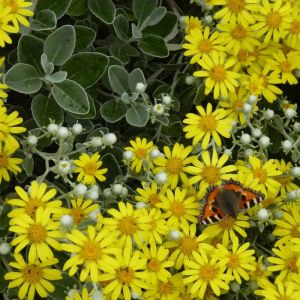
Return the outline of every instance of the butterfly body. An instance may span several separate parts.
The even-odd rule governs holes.
[[[226,216],[230,216],[236,219],[236,214],[242,211],[250,208],[256,205],[264,199],[264,195],[261,193],[251,189],[245,187],[239,182],[230,180],[225,182],[219,186],[213,186],[208,189],[206,194],[204,198],[205,203],[203,207],[202,213],[200,216],[200,223],[207,225],[208,224],[217,222],[221,220]]]

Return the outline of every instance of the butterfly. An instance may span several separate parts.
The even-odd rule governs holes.
[[[245,187],[238,181],[230,180],[225,182],[219,186],[213,186],[208,188],[205,196],[204,197],[205,204],[204,204],[202,212],[199,218],[200,223],[205,225],[217,222],[221,220],[226,216],[230,216],[236,219],[236,214],[242,211],[250,208],[256,205],[264,199],[264,195],[261,193],[249,188]]]

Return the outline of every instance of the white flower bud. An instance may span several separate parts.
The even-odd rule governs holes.
[[[133,153],[132,151],[127,150],[123,152],[123,157],[124,159],[129,161],[130,160],[132,159],[134,154]]]
[[[260,137],[259,141],[259,145],[263,148],[267,148],[270,144],[270,138],[266,136],[261,136],[263,137]]]
[[[85,194],[87,191],[87,187],[83,184],[81,183],[79,184],[74,187],[74,191],[75,195],[80,196],[86,195]]]
[[[294,131],[299,132],[300,132],[300,123],[299,122],[295,122],[293,125],[293,127]]]
[[[213,17],[211,15],[207,15],[203,18],[205,19],[203,20],[205,24],[210,25],[211,25],[213,21]]]
[[[88,216],[88,218],[92,221],[97,222],[98,218],[99,210],[97,209],[95,210],[90,212]]]
[[[259,287],[257,283],[257,282],[251,280],[251,281],[248,282],[249,289],[253,291],[258,289]]]
[[[156,104],[153,106],[153,110],[154,114],[159,116],[164,114],[164,105],[162,104]]]
[[[47,131],[51,134],[54,135],[56,134],[58,129],[58,125],[54,123],[50,123],[47,127]]]
[[[103,294],[102,292],[97,290],[98,291],[94,291],[92,295],[92,300],[103,300],[105,299]]]
[[[252,110],[252,105],[248,103],[245,103],[243,107],[243,110],[245,114],[249,114]]]
[[[165,172],[161,172],[159,173],[154,176],[154,180],[159,184],[163,184],[167,181],[167,177],[168,178],[166,173]]]
[[[113,133],[107,133],[109,134],[105,134],[102,138],[102,141],[105,146],[110,146],[116,143],[117,139],[116,135]]]
[[[144,83],[140,82],[138,83],[137,83],[135,88],[136,92],[140,93],[144,93],[146,89],[146,85]]]
[[[265,119],[268,120],[272,119],[274,116],[274,111],[270,109],[269,109],[265,111],[264,114]]]
[[[102,138],[98,136],[93,136],[95,137],[92,137],[90,142],[93,147],[98,147],[102,146],[103,142],[102,144]]]
[[[66,160],[62,160],[58,162],[57,167],[58,170],[60,174],[65,175],[71,172],[72,170],[72,165],[70,161]]]
[[[70,135],[70,133],[68,129],[69,128],[67,128],[63,126],[59,126],[56,134],[58,138],[65,139]]]
[[[71,215],[64,215],[62,216],[61,216],[60,220],[60,224],[64,227],[65,227],[69,228],[72,227],[73,223],[73,219]]]
[[[225,148],[224,153],[230,157],[232,154],[232,153],[231,149],[226,149]]]
[[[243,145],[247,145],[250,144],[251,140],[251,139],[250,135],[246,133],[247,134],[242,134],[242,137],[241,135],[240,140]]]
[[[38,139],[35,135],[30,135],[27,137],[27,141],[29,145],[33,146],[37,145]]]
[[[92,200],[97,200],[99,198],[99,194],[97,190],[93,189],[89,189],[86,194],[86,197]]]
[[[155,159],[159,157],[160,155],[160,151],[157,149],[152,149],[149,154],[149,155],[151,159]]]
[[[293,146],[294,145],[290,142],[292,141],[286,140],[285,140],[281,142],[282,147],[285,152],[287,152],[291,150]]]
[[[288,108],[285,112],[285,114],[286,118],[291,119],[297,116],[297,114],[296,110],[292,109],[293,108]]]
[[[147,208],[147,204],[143,202],[137,202],[135,206],[137,209],[146,208]]]
[[[283,211],[281,210],[277,210],[279,211],[275,211],[274,216],[275,219],[281,219],[283,215]]]
[[[188,85],[193,85],[194,84],[196,80],[195,77],[191,76],[193,75],[189,75],[185,77],[185,83]]]
[[[6,255],[10,253],[11,249],[11,248],[10,244],[6,242],[2,242],[0,245],[0,255]]]
[[[122,184],[114,184],[111,189],[113,190],[111,191],[115,194],[120,195],[122,192],[123,188]]]
[[[172,240],[178,240],[181,236],[180,232],[178,230],[172,229],[169,234],[169,238]]]
[[[105,198],[110,198],[112,196],[112,192],[110,188],[106,188],[105,190],[104,188],[103,195]]]
[[[67,294],[69,298],[70,297],[72,299],[74,299],[75,293],[76,292],[80,293],[79,292],[77,289],[72,289],[70,290],[69,290]]]
[[[172,101],[171,97],[168,95],[163,95],[162,98],[162,103],[166,105],[170,105]]]
[[[127,187],[123,187],[121,192],[121,196],[124,197],[126,197],[128,195],[128,191]]]
[[[300,167],[293,167],[291,171],[291,174],[295,177],[297,178],[300,177]]]
[[[244,154],[245,158],[247,158],[253,155],[253,153],[254,153],[252,149],[249,148],[245,150]]]
[[[250,95],[248,99],[249,104],[251,104],[252,105],[253,103],[254,105],[257,100],[257,96],[255,95]]]
[[[293,191],[291,191],[287,194],[287,198],[289,201],[293,201],[297,199],[297,193],[294,189]]]
[[[259,219],[263,221],[266,221],[269,217],[269,213],[267,209],[263,208],[261,208],[257,213],[258,220]]]
[[[255,128],[251,131],[253,136],[257,138],[261,136],[262,133],[260,129],[256,128]]]
[[[231,284],[230,282],[230,287],[231,291],[235,293],[239,292],[240,288],[240,284],[239,284],[236,282],[232,282]]]
[[[76,123],[72,126],[72,130],[73,134],[78,135],[82,133],[83,129],[82,125],[80,123]]]
[[[133,300],[137,299],[140,299],[140,296],[133,290],[131,290],[131,299],[135,299]]]

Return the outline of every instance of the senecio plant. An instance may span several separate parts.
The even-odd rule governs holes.
[[[300,0],[190,0],[132,0],[0,0],[0,45],[1,49],[0,121],[0,299],[128,300],[132,299],[151,300],[233,299],[300,300],[300,123],[297,110],[300,70]]]

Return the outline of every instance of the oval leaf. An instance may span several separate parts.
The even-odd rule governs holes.
[[[107,24],[112,24],[114,20],[115,16],[116,10],[115,6],[111,0],[100,0],[102,1],[96,0],[89,0],[88,2],[88,6],[91,12],[98,18],[103,22]]]
[[[52,0],[50,1],[37,1],[36,9],[34,9],[38,12],[40,12],[42,10],[49,9],[53,11],[56,15],[57,19],[61,18],[66,12],[70,6],[71,0]]]
[[[92,29],[88,27],[80,25],[75,25],[74,27],[75,29],[76,37],[75,50],[73,51],[77,52],[86,49],[91,46],[96,36],[96,32]]]
[[[126,115],[126,119],[129,124],[133,126],[140,127],[142,127],[146,125],[148,121],[149,117],[149,111],[148,113],[147,108],[145,105],[141,103],[138,103],[136,104],[127,110]]]
[[[57,22],[55,13],[51,10],[47,9],[39,12],[38,13],[34,19],[32,20],[30,28],[33,30],[38,31],[49,30],[55,28]]]
[[[138,83],[141,83],[146,84],[145,78],[143,73],[141,69],[139,68],[135,68],[129,75],[128,81],[129,83],[129,87],[131,91],[135,91],[137,82]]]
[[[151,12],[156,8],[157,4],[157,0],[133,0],[133,11],[134,15],[140,24],[141,23],[151,14]]]
[[[138,43],[140,50],[146,54],[156,57],[166,57],[169,55],[169,51],[164,40],[160,37],[156,35],[149,34],[142,37],[142,38]]]
[[[128,90],[128,79],[129,75],[127,71],[124,67],[116,65],[114,65],[109,67],[108,72],[109,82],[113,91],[121,95]]]
[[[125,116],[127,109],[127,105],[120,101],[110,100],[101,105],[100,112],[102,117],[107,121],[112,123],[116,122],[120,120]]]

